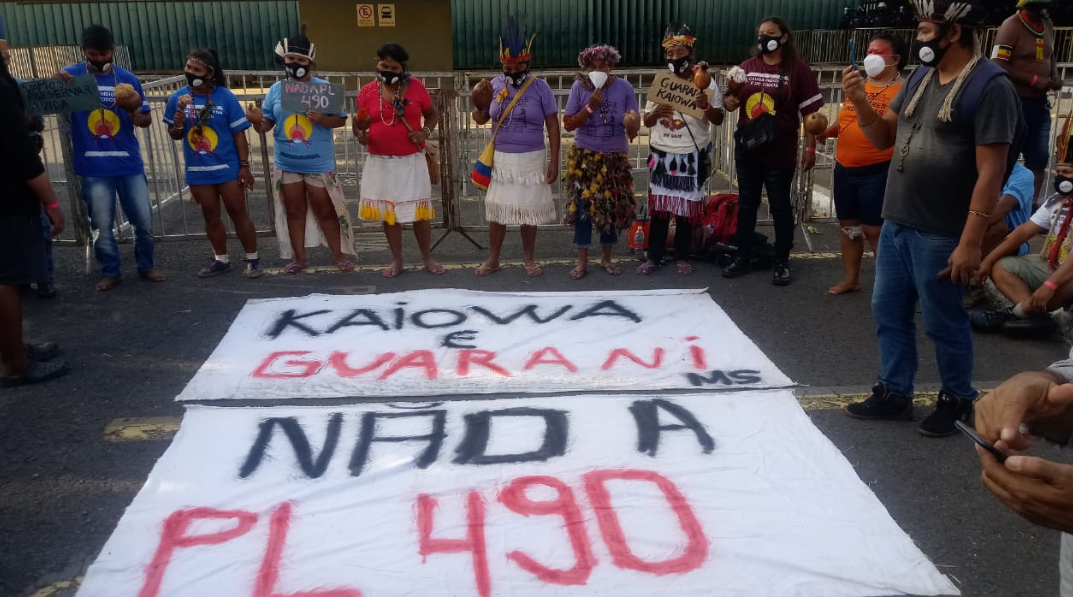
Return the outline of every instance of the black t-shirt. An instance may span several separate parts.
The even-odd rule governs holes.
[[[18,87],[8,78],[0,77],[0,215],[34,215],[40,211],[40,200],[28,186],[27,181],[36,177],[44,172],[44,167],[30,138],[23,105]]]

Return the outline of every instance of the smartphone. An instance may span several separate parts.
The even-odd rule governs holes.
[[[1008,458],[1008,454],[997,448],[992,444],[976,433],[974,429],[962,421],[955,421],[955,427],[995,457],[1001,464]]]
[[[855,55],[855,48],[854,39],[851,37],[849,40],[849,45],[850,61],[852,70],[857,70],[856,60]]]

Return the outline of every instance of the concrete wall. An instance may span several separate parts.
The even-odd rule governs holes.
[[[396,12],[396,27],[380,27],[358,27],[357,2],[336,0],[300,0],[299,7],[301,20],[308,24],[308,34],[317,46],[317,69],[324,71],[373,71],[376,48],[387,42],[400,43],[410,54],[409,69],[413,71],[450,71],[453,67],[451,0],[396,0],[394,4]]]

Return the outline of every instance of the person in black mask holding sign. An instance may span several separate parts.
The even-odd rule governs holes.
[[[752,58],[741,64],[738,76],[744,75],[744,81],[731,81],[722,103],[728,112],[739,110],[739,122],[736,134],[736,160],[740,199],[735,243],[739,251],[733,262],[723,270],[723,276],[729,278],[739,277],[751,271],[754,261],[749,249],[753,244],[758,210],[761,203],[762,190],[766,186],[771,215],[774,221],[776,258],[772,283],[779,286],[790,285],[789,255],[793,247],[794,219],[791,201],[791,186],[797,165],[801,117],[818,111],[824,103],[814,74],[807,63],[798,57],[789,24],[782,17],[768,17],[761,22]],[[816,136],[807,132],[807,146],[800,163],[803,172],[815,165]]]
[[[934,342],[942,385],[936,410],[919,425],[918,432],[931,438],[956,434],[955,420],[969,420],[978,393],[972,386],[974,352],[970,323],[963,301],[966,287],[981,265],[981,243],[1001,191],[1007,168],[1007,157],[1017,130],[1020,106],[1013,86],[1002,68],[981,57],[978,10],[970,1],[922,0],[915,4],[919,21],[912,54],[923,66],[911,75],[883,116],[878,116],[867,100],[862,72],[850,66],[843,71],[843,91],[856,108],[861,129],[876,148],[896,148],[887,183],[872,305],[878,331],[881,371],[870,398],[846,407],[850,417],[865,419],[913,419],[913,383],[918,364],[915,315],[919,303],[928,337]]]

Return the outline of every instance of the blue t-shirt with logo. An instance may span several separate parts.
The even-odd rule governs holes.
[[[208,95],[193,93],[187,85],[170,96],[164,112],[164,122],[170,126],[174,124],[180,98],[188,94],[192,99],[185,109],[184,136],[182,140],[186,165],[186,181],[188,185],[213,185],[238,180],[240,160],[234,138],[234,133],[246,130],[252,125],[247,121],[244,110],[233,93],[227,88],[217,87]]]
[[[114,95],[115,86],[123,83],[130,84],[143,99],[141,113],[148,113],[152,110],[145,98],[140,82],[133,73],[113,64],[110,74],[96,74],[101,101],[104,107],[88,111],[75,112],[71,114],[71,132],[74,155],[74,171],[78,176],[99,177],[117,177],[144,173],[144,167],[134,126],[126,110],[116,107]],[[66,66],[64,71],[76,76],[89,74],[85,62]]]
[[[275,123],[274,132],[274,164],[284,171],[305,174],[315,174],[331,172],[336,169],[335,161],[333,129],[312,123],[304,113],[289,112],[282,109],[282,82],[275,82],[268,91],[263,104],[264,118]],[[328,81],[312,76],[310,83],[328,83]],[[337,115],[346,119],[347,115],[345,111]]]

